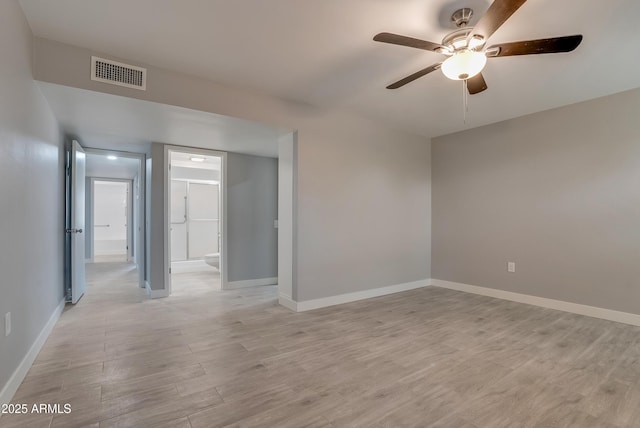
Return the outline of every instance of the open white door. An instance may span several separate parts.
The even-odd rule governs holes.
[[[68,170],[68,175],[69,183],[68,194],[69,200],[67,206],[69,211],[68,222],[68,227],[66,231],[70,238],[70,271],[71,293],[70,300],[75,305],[85,292],[86,281],[85,274],[85,237],[84,233],[85,225],[85,184],[86,156],[82,148],[75,139],[72,143],[70,155],[70,164]]]

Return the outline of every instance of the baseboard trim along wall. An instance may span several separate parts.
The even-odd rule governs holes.
[[[427,279],[412,282],[399,284],[361,291],[305,301],[296,302],[283,295],[279,295],[279,303],[288,308],[297,312],[307,311],[367,299],[411,290],[428,286],[430,285],[430,281]]]
[[[148,296],[152,299],[168,297],[169,294],[168,294],[167,290],[163,289],[157,290],[151,289],[150,285],[148,281],[145,281],[145,289]]]
[[[280,293],[278,303],[283,306],[293,311],[297,311],[297,302],[293,301],[289,296],[286,296]]]
[[[6,404],[10,403],[15,393],[21,384],[50,334],[63,311],[66,303],[64,298],[56,308],[48,321],[43,328],[35,341],[16,369],[7,383],[2,389],[0,393],[0,404]]]
[[[640,315],[601,308],[557,300],[528,295],[501,290],[448,281],[432,279],[430,284],[433,286],[480,295],[532,305],[597,318],[628,324],[636,326],[640,326]]]
[[[225,290],[241,288],[259,286],[274,285],[278,284],[278,277],[273,277],[271,278],[262,278],[250,280],[236,281],[230,281],[225,284],[223,288]]]

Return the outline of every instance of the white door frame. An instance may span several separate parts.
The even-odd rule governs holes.
[[[164,152],[164,228],[165,232],[164,237],[164,288],[167,296],[171,296],[171,275],[170,271],[171,261],[170,247],[171,243],[170,199],[171,177],[169,170],[171,152],[178,152],[199,155],[221,157],[220,187],[220,197],[221,203],[219,209],[219,229],[221,245],[219,249],[220,256],[221,278],[221,288],[224,290],[228,282],[227,245],[227,225],[226,218],[227,196],[227,152],[207,149],[195,148],[184,146],[164,145]]]
[[[135,262],[138,270],[139,284],[140,288],[145,288],[145,255],[148,250],[146,247],[145,232],[145,216],[146,206],[145,202],[146,186],[146,155],[142,153],[137,153],[122,151],[91,148],[85,147],[85,153],[89,154],[106,155],[114,155],[118,157],[136,159],[139,161],[138,176],[138,201],[133,201],[137,206],[138,210],[137,221],[138,230],[133,232],[137,234],[138,249]],[[132,199],[135,192],[132,183],[131,188],[131,195]],[[110,179],[99,178],[98,180],[106,181]],[[132,204],[131,209],[134,209]]]

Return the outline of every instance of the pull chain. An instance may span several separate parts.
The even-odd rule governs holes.
[[[465,79],[466,80],[462,80],[463,84],[462,86],[463,94],[463,117],[464,123],[466,126],[466,121],[468,109],[468,89],[467,80]]]

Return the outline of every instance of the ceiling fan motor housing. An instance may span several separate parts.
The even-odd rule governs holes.
[[[467,48],[467,38],[471,31],[472,31],[473,27],[465,27],[448,34],[444,37],[442,41],[442,45],[449,48],[449,53],[443,52],[441,53],[448,54],[453,54],[455,51]]]

